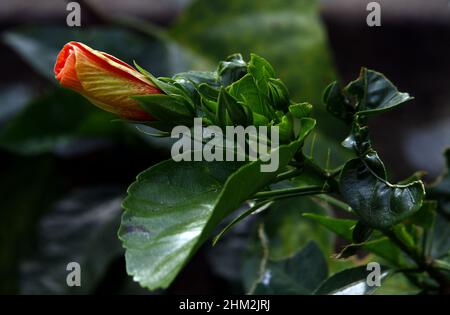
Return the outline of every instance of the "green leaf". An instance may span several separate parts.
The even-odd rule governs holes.
[[[157,78],[151,73],[146,70],[135,62],[134,63],[136,69],[148,79],[157,87],[167,95],[170,96],[182,96],[185,94],[185,90],[184,90],[178,86],[175,85],[170,79],[165,77],[161,78]],[[171,82],[166,82],[166,80],[168,80]]]
[[[433,225],[436,216],[437,202],[433,200],[424,200],[421,208],[409,218],[408,222],[410,222],[414,224],[423,228],[428,229]]]
[[[355,117],[354,122],[353,120],[352,127],[350,133],[347,137],[341,144],[345,148],[351,149],[359,156],[363,156],[372,148],[370,138],[368,126],[362,125],[359,117]]]
[[[137,100],[142,108],[163,123],[167,125],[167,128],[164,128],[165,131],[170,130],[173,126],[182,125],[190,126],[193,124],[193,120],[195,116],[193,110],[182,98],[161,94],[151,94],[153,95],[136,96],[132,97]]]
[[[124,254],[116,234],[120,221],[121,210],[120,203],[122,198],[119,187],[90,187],[72,192],[54,204],[50,212],[45,215],[40,221],[36,239],[36,249],[31,256],[25,259],[21,264],[21,294],[88,294],[93,293],[104,276],[107,269],[113,260]],[[81,272],[81,286],[68,286],[65,280],[68,273],[66,267],[69,262],[76,262],[80,264]]]
[[[368,295],[373,293],[378,287],[376,286],[367,286],[367,277],[371,271],[367,271],[365,266],[361,266],[344,270],[335,274],[326,280],[317,290],[314,294],[321,295]],[[386,279],[389,274],[389,270],[381,266],[381,275],[380,280],[381,282]]]
[[[209,85],[204,83],[203,83],[198,86],[198,91],[201,96],[206,99],[212,101],[217,101],[219,96],[220,91]]]
[[[99,141],[112,141],[110,139],[125,140],[124,134],[130,134],[131,130],[124,124],[110,122],[115,116],[100,110],[91,105],[87,100],[73,92],[62,89],[58,89],[42,97],[35,99],[4,126],[0,132],[0,146],[11,151],[23,154],[37,154],[49,152],[59,152],[73,144],[78,143],[77,147],[78,151],[84,148],[79,143],[86,142],[86,151],[92,147],[89,142],[95,140],[98,146]]]
[[[254,53],[260,55],[269,60],[294,97],[301,97],[303,101],[319,102],[323,90],[329,82],[334,79],[331,58],[328,50],[325,30],[320,20],[316,1],[293,1],[285,0],[274,2],[269,0],[253,1],[231,0],[199,0],[194,2],[184,11],[171,31],[171,35],[182,43],[208,56],[217,61],[228,55],[238,52],[242,53],[244,57]],[[273,71],[268,67],[269,74]]]
[[[287,88],[283,82],[279,79],[276,79],[270,78],[268,83],[269,93],[270,98],[271,102],[275,108],[282,111],[286,111],[286,110],[290,103],[290,96]]]
[[[236,225],[249,216],[253,214],[260,213],[268,208],[273,202],[274,201],[265,201],[263,202],[254,204],[247,209],[243,211],[221,230],[220,233],[215,236],[213,240],[213,245],[217,245],[215,244],[231,229]]]
[[[362,248],[368,251],[373,253],[379,257],[383,259],[391,265],[395,267],[409,267],[414,268],[414,263],[402,251],[386,237],[380,237],[380,238],[373,240],[365,242],[362,246]]]
[[[314,162],[322,168],[328,170],[332,170],[342,166],[350,159],[355,157],[355,155],[352,151],[347,149],[341,145],[339,141],[335,141],[334,138],[328,136],[316,127],[312,134],[308,138],[305,143],[303,151],[307,156],[314,160]],[[315,117],[314,113],[311,115]]]
[[[225,60],[220,62],[217,71],[217,73],[223,85],[227,86],[238,80],[244,76],[247,72],[247,63],[243,59],[242,54],[235,54],[228,56]]]
[[[338,82],[332,82],[326,89],[324,93],[323,100],[326,106],[326,109],[332,114],[347,123],[351,123],[353,116],[355,112],[355,109],[351,103],[341,90],[339,86]]]
[[[309,117],[313,108],[314,107],[310,104],[305,102],[303,103],[289,105],[289,112],[291,112],[294,117],[298,118]]]
[[[361,69],[360,77],[356,80],[350,83],[346,88],[346,92],[357,97],[356,111],[358,115],[369,116],[389,110],[403,103],[412,99],[408,93],[399,92],[397,88],[382,74],[378,72],[364,68]]]
[[[263,95],[269,96],[269,88],[268,84],[270,78],[275,78],[275,71],[267,60],[251,52],[251,58],[248,67],[248,72],[251,74],[255,81],[256,85]]]
[[[334,237],[331,233],[321,227],[319,223],[304,217],[305,212],[312,212],[317,215],[326,215],[332,212],[327,206],[320,203],[312,197],[304,196],[294,197],[277,200],[266,210],[262,219],[267,236],[270,241],[268,245],[271,260],[280,260],[292,256],[305,246],[311,241],[314,241],[326,255],[332,254]]]
[[[275,126],[279,128],[279,137],[280,143],[289,143],[294,137],[294,119],[290,113],[288,113],[281,118],[281,122],[275,125]]]
[[[392,228],[393,232],[396,236],[405,246],[409,247],[412,251],[416,250],[415,245],[416,247],[415,241],[413,237],[409,232],[404,224],[398,224]]]
[[[421,289],[413,285],[403,273],[395,273],[390,276],[386,278],[383,282],[382,286],[375,291],[373,295],[416,295],[421,293]]]
[[[345,135],[345,125],[327,113],[321,103],[323,89],[332,81],[336,79],[326,35],[326,31],[320,18],[318,1],[314,0],[299,1],[281,0],[276,2],[269,0],[252,1],[240,0],[196,0],[181,15],[170,32],[172,36],[185,45],[215,61],[221,60],[227,55],[239,52],[246,58],[253,52],[270,61],[278,76],[285,84],[293,100],[300,102],[309,102],[314,105],[314,115],[318,123],[317,143],[321,143],[314,152],[316,160],[326,161],[330,148],[332,162],[337,161],[342,164],[349,158],[348,153],[338,145],[338,141]],[[230,92],[233,96],[251,108],[252,112],[268,117],[262,108],[254,108],[262,102],[255,100],[255,95],[245,97],[248,101],[243,100],[237,95]],[[257,119],[254,114],[254,124],[263,125],[268,123]],[[250,85],[255,83],[247,79],[240,84]]]
[[[238,126],[247,126],[249,122],[248,121],[247,113],[241,104],[237,102],[237,100],[226,91],[225,88],[222,88],[219,93],[218,104],[219,108],[225,107],[229,117],[231,120],[231,125]],[[222,119],[220,118],[219,122],[223,123]]]
[[[247,164],[227,162],[176,162],[169,160],[153,166],[139,175],[136,182],[131,185],[123,205],[125,210],[119,234],[126,251],[127,270],[141,285],[151,289],[168,287],[180,270],[223,219],[253,195],[269,184],[286,165],[300,148],[306,136],[315,125],[314,119],[304,118],[302,126],[302,131],[297,140],[288,145],[282,145],[276,150],[279,154],[279,167],[277,172],[261,172],[261,159]]]
[[[323,254],[319,247],[311,240],[304,248],[293,257],[283,260],[274,262],[270,261],[266,267],[262,278],[256,287],[254,294],[264,295],[271,294],[312,294],[322,281],[326,279],[328,272],[327,263]]]
[[[369,239],[373,231],[374,230],[370,227],[364,224],[363,222],[359,221],[355,226],[353,230],[352,237],[352,239],[353,243],[357,244],[362,243]]]
[[[168,286],[199,245],[201,234],[214,210],[215,203],[227,178],[238,168],[237,164],[229,162],[187,162],[177,163],[172,160],[168,160],[152,167],[138,175],[136,182],[131,185],[128,191],[128,196],[124,201],[123,206],[125,210],[119,232],[119,236],[126,250],[127,272],[138,282],[143,286],[153,289]]]
[[[2,209],[0,213],[0,246],[5,254],[0,255],[0,294],[14,294],[19,292],[20,259],[24,253],[28,252],[35,239],[35,233],[36,225],[39,219],[49,206],[60,194],[63,182],[58,175],[53,158],[49,156],[27,157],[6,154],[2,151],[2,162],[0,169],[2,176],[0,187],[2,194]],[[48,189],[48,183],[52,183],[52,189]]]
[[[450,260],[450,223],[442,214],[437,214],[434,229],[432,244],[431,249],[431,255],[436,258],[441,258],[445,257]]]
[[[345,164],[340,177],[340,191],[343,198],[359,216],[364,223],[372,228],[385,229],[390,227],[401,221],[414,213],[420,209],[425,193],[423,183],[418,181],[405,185],[394,185],[386,181],[384,172],[384,167],[379,159],[376,155],[367,155],[367,159],[365,160],[359,158],[351,160]]]
[[[249,73],[239,80],[230,85],[228,89],[229,94],[252,110],[252,112],[259,114],[266,117],[268,122],[271,117],[271,113],[268,112],[267,109],[269,105],[268,98],[261,94],[253,78]]]
[[[183,85],[187,84],[184,82],[189,82],[197,86],[201,84],[207,84],[213,86],[217,88],[219,86],[217,74],[215,72],[205,71],[188,71],[186,72],[182,72],[175,74],[172,78],[172,79],[181,84]]]
[[[373,253],[382,258],[394,266],[406,266],[411,265],[401,250],[396,246],[386,237],[382,237],[377,239],[363,243],[361,247],[366,250]],[[348,241],[352,241],[352,229],[358,221],[346,219],[339,219],[311,213],[306,213],[305,216],[314,220],[343,238]]]
[[[326,216],[316,214],[312,213],[305,213],[304,216],[308,218],[312,219],[317,222],[324,226],[331,231],[342,237],[347,240],[352,240],[352,229],[355,225],[357,221],[346,219],[338,219]]]

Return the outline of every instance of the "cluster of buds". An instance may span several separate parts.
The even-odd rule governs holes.
[[[232,126],[278,126],[280,130],[280,141],[285,144],[295,139],[300,119],[309,116],[312,106],[306,103],[296,104],[291,102],[287,88],[281,80],[277,78],[273,67],[262,57],[252,54],[249,63],[245,62],[240,54],[235,54],[220,62],[216,71],[210,72],[189,71],[177,74],[170,78],[164,77],[157,78],[136,64],[136,69],[124,62],[106,53],[98,51],[78,42],[71,42],[65,45],[58,56],[54,69],[56,78],[63,86],[79,93],[104,110],[114,113],[125,119],[140,122],[164,132],[169,132],[176,125],[192,126],[195,117],[201,117],[205,125]]]

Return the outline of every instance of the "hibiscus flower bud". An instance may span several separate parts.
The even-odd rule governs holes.
[[[94,104],[102,109],[116,114],[126,119],[141,121],[146,121],[153,120],[151,116],[140,107],[138,102],[131,97],[136,96],[163,93],[151,81],[132,67],[124,62],[108,54],[93,49],[79,42],[69,42],[62,49],[58,56],[54,69],[56,78],[62,86],[73,90],[81,94]]]

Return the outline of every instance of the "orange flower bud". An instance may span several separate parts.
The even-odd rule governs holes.
[[[116,114],[124,118],[134,120],[145,121],[152,120],[152,117],[139,106],[137,101],[131,98],[131,96],[154,94],[161,94],[162,92],[150,81],[143,75],[126,63],[108,54],[93,49],[79,42],[69,42],[63,48],[59,54],[54,69],[56,78],[62,86],[73,90],[79,93],[88,99],[94,104],[102,109]]]

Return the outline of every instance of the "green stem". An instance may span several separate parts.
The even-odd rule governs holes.
[[[262,252],[262,256],[259,267],[258,273],[258,277],[254,282],[251,287],[248,293],[246,293],[250,295],[253,294],[256,289],[257,285],[263,280],[266,270],[267,265],[269,260],[269,241],[264,229],[264,225],[262,222],[258,227],[258,237],[260,241],[261,245]]]
[[[295,157],[295,161],[291,162],[291,166],[292,165],[298,168],[308,168],[314,171],[318,175],[322,178],[326,180],[328,184],[331,188],[331,191],[337,192],[339,189],[339,185],[335,177],[340,174],[341,168],[336,169],[331,172],[322,168],[314,162],[312,158],[305,156],[300,150]]]
[[[436,269],[440,269],[445,271],[450,272],[450,264],[448,262],[440,260],[433,260],[433,262],[431,264],[432,267]]]
[[[450,293],[450,281],[448,277],[436,269],[436,264],[434,260],[429,260],[424,256],[413,250],[407,246],[391,231],[387,230],[388,231],[381,231],[395,244],[407,255],[413,260],[414,260],[418,267],[429,274],[431,278],[432,278],[438,283],[440,287],[441,293],[448,294]]]
[[[265,191],[256,193],[252,199],[263,199],[270,198],[277,199],[305,195],[311,195],[327,193],[328,192],[325,187],[317,186],[309,186],[305,187],[299,187],[283,189],[269,191]]]
[[[297,168],[278,174],[276,178],[275,177],[275,182],[278,182],[289,179],[299,176],[303,172],[303,168]]]
[[[347,212],[353,213],[353,209],[347,204],[329,195],[323,194],[316,196],[316,197],[334,206]]]

